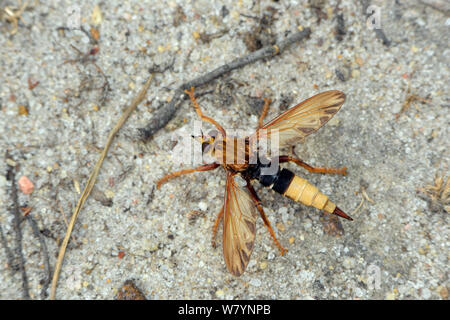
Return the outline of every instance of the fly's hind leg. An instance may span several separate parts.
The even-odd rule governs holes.
[[[288,251],[284,248],[277,239],[269,221],[265,214],[263,209],[260,203],[262,203],[261,202],[255,191],[253,187],[250,183],[251,182],[247,180],[247,188],[250,192],[251,197],[260,214],[260,215],[264,222],[273,240],[279,249],[282,256]]]
[[[347,169],[346,167],[342,168],[331,168],[313,167],[307,164],[301,160],[290,156],[285,155],[283,156],[279,156],[279,163],[289,162],[293,162],[309,171],[309,172],[316,173],[338,174],[346,175],[346,171]]]
[[[213,234],[211,243],[214,249],[215,247],[216,249],[216,237],[219,223],[220,223],[223,217],[224,211],[224,207],[223,205],[219,213],[216,218],[213,228]]]
[[[173,172],[167,175],[160,179],[156,182],[158,190],[159,188],[160,190],[161,185],[171,179],[177,177],[181,175],[187,174],[199,171],[207,171],[215,169],[220,166],[218,163],[213,163],[211,164],[201,165],[201,166],[194,168],[181,170],[179,171]]]

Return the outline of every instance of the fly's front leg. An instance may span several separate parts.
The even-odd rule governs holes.
[[[341,168],[331,168],[313,167],[307,164],[301,160],[290,156],[285,155],[283,156],[279,156],[279,163],[289,162],[293,162],[309,171],[309,172],[316,173],[337,174],[347,175],[346,174],[347,167]]]
[[[217,128],[221,133],[224,138],[226,135],[225,131],[222,126],[213,119],[203,114],[197,101],[195,97],[194,88],[192,86],[190,90],[186,90],[184,91],[189,97],[196,111],[196,112],[201,119],[203,121],[208,122],[212,124],[217,127]]]
[[[259,119],[258,124],[259,124],[258,129],[262,127],[263,125],[263,121],[268,112],[269,107],[272,100],[268,98],[264,98],[265,103],[263,109],[262,113]]]
[[[211,164],[201,165],[201,166],[194,168],[181,170],[179,171],[173,172],[167,175],[160,179],[156,182],[158,190],[159,188],[160,190],[161,185],[166,182],[170,179],[177,177],[181,175],[187,174],[199,171],[207,171],[215,169],[221,165],[217,163],[213,163]]]

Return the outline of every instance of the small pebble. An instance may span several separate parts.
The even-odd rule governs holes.
[[[352,78],[358,79],[360,76],[360,71],[356,69],[354,69],[351,74],[352,76]]]
[[[429,289],[428,288],[424,288],[422,291],[422,297],[425,299],[430,299],[431,295],[431,293]]]
[[[34,185],[26,176],[22,176],[18,181],[18,185],[20,190],[25,194],[31,194],[34,190]]]
[[[277,223],[276,226],[279,231],[283,232],[285,231],[285,227],[283,223],[279,222],[281,223]]]
[[[386,300],[395,300],[396,295],[395,294],[394,292],[390,292],[386,294]]]
[[[350,269],[354,267],[355,263],[354,259],[349,257],[348,257],[344,259],[343,264],[346,269]]]
[[[12,166],[10,167],[15,167],[17,164],[14,160],[7,158],[6,161],[7,165]]]
[[[77,180],[73,180],[74,186],[75,189],[78,194],[82,193],[81,192],[81,190],[79,182]]]
[[[448,291],[447,287],[443,286],[442,286],[439,291],[439,296],[440,294],[441,298],[446,300],[448,297]]]
[[[224,291],[221,289],[220,289],[216,291],[216,296],[220,298],[223,298],[224,294]]]
[[[100,8],[99,5],[96,5],[93,10],[92,14],[91,15],[91,23],[96,26],[100,25],[102,21],[102,13]]]
[[[0,188],[2,188],[6,186],[6,181],[7,183],[6,177],[5,177],[2,175],[0,175]]]
[[[257,287],[259,287],[261,285],[261,281],[258,279],[252,279],[250,282],[251,285]]]
[[[18,114],[21,115],[27,115],[29,114],[28,109],[27,107],[23,105],[19,105],[18,108]]]
[[[202,211],[206,211],[208,207],[207,203],[203,202],[199,202],[199,203],[198,205],[200,210]]]
[[[107,198],[112,199],[114,196],[114,192],[112,190],[106,189],[104,193]]]

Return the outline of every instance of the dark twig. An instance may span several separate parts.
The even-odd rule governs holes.
[[[28,279],[26,274],[24,257],[22,251],[22,234],[21,225],[22,217],[18,201],[17,189],[15,179],[15,168],[8,164],[7,168],[7,180],[11,181],[11,194],[13,205],[12,211],[14,216],[13,221],[14,227],[16,234],[16,246],[15,253],[18,258],[19,267],[22,277],[23,299],[30,299],[29,292]],[[9,152],[6,153],[6,158],[9,158]]]
[[[388,39],[383,30],[381,27],[379,29],[375,28],[374,30],[377,38],[381,40],[383,44],[384,45],[388,47],[391,45],[391,41]],[[371,0],[361,0],[362,5],[363,9],[363,13],[366,17],[370,17],[371,13],[368,13],[367,10],[368,8],[371,4]]]
[[[448,1],[444,0],[420,0],[421,3],[434,9],[443,13],[447,16],[449,16],[450,14],[450,4]]]
[[[309,28],[305,28],[305,29],[286,38],[273,46],[268,46],[237,59],[236,59],[229,63],[223,65],[210,72],[183,84],[175,90],[173,98],[165,107],[161,108],[159,112],[150,122],[145,128],[139,129],[141,137],[141,139],[146,140],[153,136],[156,132],[167,124],[172,118],[179,106],[183,98],[185,97],[184,90],[193,87],[198,87],[210,82],[231,71],[245,66],[259,60],[272,57],[282,52],[293,43],[298,42],[304,39],[309,38],[311,31]]]
[[[383,29],[379,28],[381,29],[374,29],[375,33],[377,38],[381,40],[383,44],[384,45],[388,47],[391,45],[391,41],[388,39],[383,30]]]
[[[40,243],[40,247],[42,251],[44,264],[44,269],[45,275],[42,286],[41,293],[41,299],[43,299],[44,300],[47,296],[47,292],[50,282],[52,275],[50,267],[48,250],[45,241],[37,224],[31,215],[29,215],[25,217],[29,222],[32,228],[34,234],[38,239]]]
[[[343,40],[346,34],[347,33],[345,24],[344,15],[341,13],[336,15],[336,19],[337,23],[335,29],[335,37],[339,42]]]
[[[5,249],[6,255],[8,262],[9,267],[13,274],[14,273],[17,271],[18,267],[15,262],[15,259],[13,254],[11,250],[8,245],[7,240],[3,232],[1,225],[0,226],[0,239],[2,244]]]

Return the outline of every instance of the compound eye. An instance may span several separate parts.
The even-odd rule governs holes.
[[[204,152],[209,150],[208,146],[209,148],[211,144],[212,143],[207,142],[203,142],[202,145],[202,153],[206,153]]]

